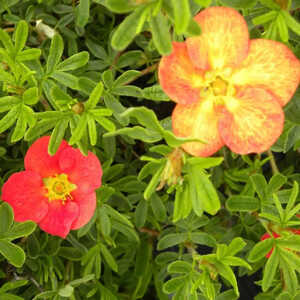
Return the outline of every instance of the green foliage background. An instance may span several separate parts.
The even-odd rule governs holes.
[[[113,300],[157,299],[162,300],[238,299],[242,276],[255,277],[257,290],[256,300],[271,299],[285,300],[300,299],[300,235],[292,234],[290,228],[299,228],[300,222],[296,215],[300,209],[298,192],[300,180],[300,90],[285,108],[286,121],[283,134],[269,152],[259,155],[237,156],[224,147],[214,158],[193,158],[175,149],[188,140],[175,137],[171,131],[170,115],[174,106],[159,86],[156,73],[160,57],[171,52],[171,41],[183,41],[185,37],[201,34],[201,29],[193,19],[194,15],[203,8],[213,5],[229,6],[238,9],[246,18],[251,38],[264,38],[282,41],[300,58],[300,4],[299,0],[41,0],[0,0],[0,157],[0,188],[11,174],[22,170],[24,156],[31,142],[43,135],[51,135],[48,152],[54,155],[63,138],[85,153],[92,150],[101,160],[104,172],[102,187],[97,190],[97,210],[91,221],[78,231],[72,232],[63,240],[40,231],[32,222],[14,223],[12,209],[5,202],[0,205],[0,300],[41,299],[90,299]],[[172,173],[172,153],[179,155],[181,176]],[[281,230],[281,238],[259,241],[263,233]],[[273,247],[270,259],[264,257]]]

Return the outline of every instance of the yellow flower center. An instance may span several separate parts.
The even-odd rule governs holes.
[[[73,198],[72,197],[70,193],[78,187],[70,182],[69,183],[68,176],[65,174],[59,174],[61,175],[56,175],[52,177],[45,178],[43,179],[44,185],[47,190],[47,194],[46,195],[48,198],[49,202],[53,201],[54,200],[61,200],[63,204],[68,200]]]
[[[217,96],[223,96],[227,95],[227,91],[228,83],[219,77],[218,77],[211,83],[211,87],[214,95]]]
[[[226,105],[228,101],[229,103],[234,95],[235,95],[236,91],[235,87],[230,83],[230,79],[232,71],[230,68],[226,68],[222,70],[213,70],[205,72],[202,88],[200,92],[200,97],[204,99],[209,99],[215,106]]]

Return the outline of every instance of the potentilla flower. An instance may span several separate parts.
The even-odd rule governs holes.
[[[2,200],[7,202],[12,206],[14,213],[15,221],[20,222],[28,220],[36,222],[43,231],[65,238],[68,234],[70,230],[74,230],[83,226],[90,220],[94,213],[96,206],[96,195],[95,190],[101,186],[102,169],[99,161],[95,154],[89,152],[86,157],[78,150],[68,145],[66,141],[63,140],[58,150],[54,156],[48,155],[48,145],[50,137],[46,136],[39,139],[32,144],[28,150],[25,157],[25,171],[19,172],[11,175],[2,188]]]
[[[162,88],[169,97],[177,103],[172,115],[172,124],[174,133],[178,136],[198,139],[206,143],[194,142],[185,143],[182,147],[185,151],[196,156],[210,156],[226,144],[234,152],[239,154],[260,153],[266,150],[275,142],[282,132],[284,120],[284,114],[282,108],[291,98],[299,83],[300,73],[300,63],[289,48],[283,44],[272,40],[260,39],[249,40],[249,35],[247,25],[244,19],[236,10],[226,7],[210,7],[199,13],[195,18],[202,30],[201,36],[188,38],[185,42],[173,42],[173,51],[170,55],[162,58],[159,67],[159,77]]]

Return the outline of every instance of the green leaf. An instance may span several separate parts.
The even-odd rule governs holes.
[[[13,54],[15,53],[15,49],[13,45],[12,41],[8,33],[5,31],[1,29],[0,30],[0,39],[5,48],[8,52],[8,53],[12,55]]]
[[[116,130],[115,124],[113,122],[106,118],[102,117],[100,117],[93,115],[93,117],[97,122],[100,125],[105,129],[110,132],[114,133],[118,132]],[[128,128],[123,128],[126,129]]]
[[[138,204],[135,211],[135,223],[137,228],[139,228],[143,227],[145,223],[147,218],[148,208],[148,202],[143,199],[141,199]]]
[[[128,0],[108,0],[105,2],[105,6],[109,8],[109,10],[110,10],[117,13],[126,13],[132,11],[136,6],[129,3]]]
[[[23,99],[24,103],[28,105],[32,105],[36,104],[39,100],[39,91],[37,87],[32,87],[28,89],[23,93]]]
[[[223,258],[222,257],[222,262],[227,265],[232,266],[240,266],[250,269],[248,270],[252,270],[252,268],[247,262],[242,259],[238,257],[231,256],[227,256]]]
[[[55,80],[64,85],[72,89],[77,89],[78,87],[78,77],[75,76],[71,74],[60,71],[55,71],[55,72],[51,74],[51,78],[55,79]]]
[[[61,36],[57,34],[55,34],[53,38],[51,43],[50,50],[46,65],[46,70],[47,74],[51,74],[55,69],[61,58],[63,52],[64,46],[63,40]]]
[[[251,250],[248,259],[248,261],[253,262],[259,261],[260,259],[264,258],[267,254],[272,248],[274,244],[274,240],[273,238],[269,238],[267,239],[266,239],[257,243]]]
[[[250,177],[250,179],[256,191],[259,196],[259,197],[263,202],[266,198],[266,194],[267,184],[266,180],[264,176],[260,174],[255,174]]]
[[[78,27],[82,27],[83,28],[88,23],[90,8],[90,0],[80,0],[78,7],[77,5],[76,14],[76,20],[75,22]]]
[[[25,260],[25,254],[22,248],[10,242],[4,240],[0,240],[0,252],[9,262],[10,263],[16,267],[20,267],[24,264]]]
[[[158,193],[153,193],[150,198],[151,202],[151,207],[155,216],[158,221],[163,222],[167,219],[166,209],[161,199],[157,194]],[[147,197],[146,201],[148,199]]]
[[[175,23],[175,27],[177,34],[181,34],[185,32],[189,24],[191,16],[190,8],[188,0],[184,0],[180,1],[176,0],[171,0],[172,5],[173,7]]]
[[[226,203],[226,207],[231,211],[255,211],[259,209],[260,208],[260,204],[258,199],[254,197],[241,195],[238,195],[229,197]]]
[[[92,146],[95,146],[97,142],[97,132],[95,120],[88,114],[88,124],[87,122],[88,127],[88,131],[89,135],[90,143]]]
[[[5,202],[1,204],[0,209],[0,234],[2,234],[8,231],[11,227],[13,223],[14,216],[12,208],[8,203]]]
[[[286,11],[282,10],[281,13],[283,16],[285,20],[286,24],[289,28],[290,29],[298,35],[300,35],[300,23],[299,23],[292,17],[288,11]]]
[[[253,24],[255,25],[259,25],[267,23],[273,20],[277,17],[278,13],[277,11],[272,10],[264,14],[258,16],[252,19]]]
[[[126,225],[132,228],[133,228],[133,226],[131,222],[123,215],[121,214],[117,211],[108,205],[104,204],[106,205],[103,205],[103,208],[105,208],[106,212],[114,219],[121,223]]]
[[[289,39],[288,26],[287,26],[285,17],[280,12],[277,17],[276,22],[278,28],[279,34],[280,37],[283,42],[287,42]]]
[[[8,291],[19,288],[20,287],[27,285],[29,281],[27,280],[18,280],[14,281],[8,282],[2,285],[0,289],[1,294]]]
[[[131,107],[126,110],[126,111],[122,113],[122,117],[133,117],[138,120],[139,123],[147,128],[151,129],[159,133],[163,133],[163,129],[162,127],[157,119],[156,114],[151,109],[144,107]]]
[[[41,49],[35,48],[31,49],[28,49],[24,50],[17,55],[16,60],[19,62],[28,61],[32,60],[39,59],[39,58],[41,54]]]
[[[111,43],[113,48],[120,51],[124,50],[132,41],[136,35],[140,32],[145,21],[143,17],[144,12],[145,8],[143,5],[141,8],[135,9],[133,13],[126,17],[124,21],[122,22],[114,33],[112,37],[112,39]]]
[[[72,145],[80,141],[84,134],[86,130],[87,126],[87,114],[85,113],[80,116],[80,119],[77,125],[75,130],[73,131],[71,139],[69,140],[69,144]]]
[[[203,208],[203,210],[212,215],[214,215],[219,211],[220,207],[220,201],[218,195],[214,186],[210,180],[208,175],[207,175],[203,173],[203,169],[198,167],[199,166],[196,165],[189,167],[189,177],[196,190],[197,196],[197,201],[201,201],[201,204]]]
[[[170,38],[169,28],[166,17],[160,12],[157,15],[152,17],[149,22],[150,27],[154,44],[161,55],[168,55],[171,53],[172,49],[171,36]]]
[[[164,293],[168,294],[176,292],[181,286],[185,284],[185,276],[178,276],[180,277],[176,277],[169,280],[163,285],[163,289]]]
[[[193,268],[191,264],[187,262],[183,261],[175,261],[168,265],[168,269],[167,269],[169,273],[189,273],[191,272]]]
[[[215,247],[216,243],[215,239],[213,237],[206,233],[202,232],[192,232],[190,236],[191,241],[196,244],[205,245],[211,247]]]
[[[151,195],[154,193],[156,188],[159,183],[161,176],[162,173],[165,167],[166,161],[164,161],[161,165],[159,169],[157,171],[153,176],[150,181],[147,187],[144,192],[144,197],[146,200],[150,199]]]
[[[141,75],[141,73],[140,71],[132,70],[128,70],[130,71],[126,71],[115,80],[113,84],[114,87],[119,86],[125,85],[127,84]]]
[[[66,118],[66,119],[59,120],[56,124],[52,132],[49,143],[48,148],[48,152],[50,155],[54,155],[58,149],[64,137],[66,129],[67,129],[69,121],[70,120]]]
[[[156,84],[150,87],[144,88],[142,91],[143,98],[154,101],[170,101],[170,99],[164,92],[161,87],[161,86]]]
[[[211,168],[219,165],[223,162],[224,158],[222,157],[193,157],[187,159],[187,162],[192,165],[197,165],[197,167],[205,169]]]
[[[279,264],[279,254],[276,248],[275,248],[272,253],[270,257],[267,261],[266,265],[264,269],[262,284],[262,289],[264,292],[268,290],[271,286],[274,278],[276,274],[277,269]]]
[[[288,249],[283,249],[285,248],[278,247],[277,250],[278,250],[281,257],[283,257],[288,264],[299,273],[300,273],[300,259],[298,255],[292,252]]]
[[[246,243],[242,238],[238,237],[236,238],[234,238],[228,246],[227,250],[227,254],[233,256],[242,250],[246,245]]]
[[[20,113],[19,113],[15,128],[11,137],[11,142],[16,142],[23,138],[27,127],[27,123],[26,114],[24,114],[24,107],[22,104]]]
[[[24,47],[26,43],[28,35],[28,26],[26,22],[27,21],[21,20],[22,21],[18,22],[15,33],[15,47],[16,53],[19,53]]]
[[[13,108],[15,105],[20,104],[21,101],[20,98],[19,98],[15,96],[5,96],[0,98],[0,113],[3,112],[7,111]]]
[[[233,7],[237,9],[249,9],[255,6],[257,2],[257,0],[246,0],[248,1],[240,0],[221,0],[221,3],[226,6]]]
[[[36,228],[36,224],[34,222],[30,221],[25,221],[27,222],[18,223],[14,224],[14,225],[11,229],[6,232],[6,237],[12,240],[26,236],[28,236],[33,233]]]
[[[88,101],[85,104],[85,109],[88,110],[95,108],[102,95],[103,91],[103,86],[102,82],[99,82],[93,90],[89,97]]]
[[[67,285],[64,287],[59,289],[58,294],[62,297],[66,297],[68,298],[72,296],[74,291],[74,288],[72,286],[68,284],[69,285]]]
[[[186,233],[173,233],[165,235],[164,235],[159,241],[157,245],[157,250],[163,250],[170,247],[177,245],[184,242],[188,239],[188,237]]]
[[[298,286],[298,279],[295,270],[286,262],[284,258],[281,260],[280,261],[280,269],[281,269],[283,273],[283,277],[285,285],[286,290],[292,295],[293,295],[296,293]],[[286,298],[282,298],[283,300]]]
[[[221,276],[228,280],[234,289],[235,292],[238,296],[239,294],[239,292],[235,275],[231,268],[229,266],[225,265],[224,264],[220,262],[216,262],[215,265],[217,269]]]
[[[267,189],[267,193],[272,194],[278,191],[287,181],[287,177],[279,173],[278,173],[273,176],[272,177],[269,182]]]
[[[15,121],[18,117],[21,109],[21,105],[15,105],[0,121],[0,133],[4,132],[6,130],[12,126],[15,122]]]
[[[293,209],[295,202],[296,202],[299,191],[299,186],[297,182],[295,181],[294,180],[293,185],[292,191],[291,193],[286,207],[286,211],[289,212]]]
[[[56,70],[63,71],[71,71],[77,69],[86,65],[89,59],[89,53],[86,51],[82,51],[82,52],[75,54],[70,57],[57,65]],[[88,1],[90,0],[86,0]]]

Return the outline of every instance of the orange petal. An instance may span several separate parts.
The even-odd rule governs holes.
[[[162,88],[167,95],[173,100],[178,103],[184,104],[188,104],[197,101],[199,98],[200,89],[203,85],[203,71],[196,69],[193,65],[188,55],[187,48],[185,43],[173,42],[173,52],[169,55],[162,58],[159,65],[159,77]]]
[[[243,86],[251,86],[262,87],[274,94],[282,106],[286,104],[290,100],[296,89],[299,83],[300,75],[300,63],[299,61],[288,47],[281,43],[271,40],[257,39],[252,41],[251,39],[248,57],[244,60],[240,68],[236,70],[231,79],[233,84]]]
[[[218,122],[217,115],[214,110],[213,103],[211,100],[201,101],[188,105],[176,105],[172,115],[172,123],[174,134],[179,137],[194,138],[199,139],[207,143],[195,142],[189,142],[182,145],[182,148],[187,152],[195,156],[200,156],[204,157],[212,155],[221,148],[224,144],[220,137],[218,130]]]
[[[199,13],[195,18],[201,27],[203,33],[198,37],[192,37],[187,40],[188,52],[195,66],[202,69],[219,69],[225,67],[235,66],[241,63],[247,56],[249,45],[249,34],[247,25],[243,17],[234,9],[227,7],[210,7]]]
[[[264,90],[259,88],[247,88],[237,94],[236,98],[226,102],[226,106],[219,109],[221,112],[219,124],[219,130],[222,138],[227,146],[234,152],[239,154],[260,153],[265,151],[270,148],[280,135],[283,129],[284,117],[283,111],[277,100],[271,94]]]

